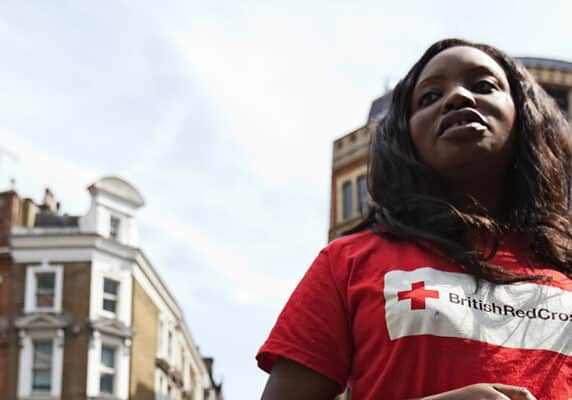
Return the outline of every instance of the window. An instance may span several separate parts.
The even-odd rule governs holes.
[[[162,353],[163,349],[163,343],[164,331],[163,333],[164,328],[164,324],[162,320],[159,320],[158,342],[158,348],[160,353]]]
[[[169,360],[171,359],[172,349],[172,336],[173,336],[171,331],[168,332],[167,350],[167,356]]]
[[[117,240],[119,236],[120,224],[120,218],[119,218],[115,216],[110,216],[110,228],[109,235],[111,239]]]
[[[350,181],[344,183],[342,187],[343,205],[343,218],[344,220],[350,218],[352,214],[352,185]]]
[[[33,354],[32,377],[32,392],[50,392],[52,385],[51,379],[53,344],[53,340],[35,340],[33,343]]]
[[[55,272],[43,272],[41,273],[36,273],[35,278],[36,276],[35,300],[36,308],[54,308],[55,292]]]
[[[31,265],[26,268],[26,283],[24,307],[25,313],[48,312],[61,313],[64,270],[62,265],[52,265],[45,263],[41,265]]]
[[[107,278],[104,278],[103,297],[103,310],[107,311],[111,313],[116,314],[118,298],[119,288],[119,282],[115,280]]]
[[[359,176],[357,181],[358,187],[358,202],[360,213],[363,215],[367,210],[367,183],[365,175],[361,175],[363,176]]]
[[[100,392],[103,394],[114,394],[114,390],[115,376],[116,373],[115,368],[115,353],[116,349],[109,346],[103,345],[101,349],[101,355],[100,378]]]

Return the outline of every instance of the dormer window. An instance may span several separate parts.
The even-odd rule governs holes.
[[[114,240],[118,240],[121,222],[120,218],[117,217],[112,215],[111,217],[110,215],[110,224],[109,237]]]
[[[103,304],[102,306],[104,311],[111,313],[115,315],[117,311],[117,306],[119,291],[119,282],[115,280],[107,278],[104,278],[103,293]]]

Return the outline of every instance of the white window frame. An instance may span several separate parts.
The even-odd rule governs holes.
[[[20,340],[22,345],[20,349],[19,362],[18,387],[18,394],[19,398],[55,399],[61,398],[61,389],[63,370],[63,354],[64,334],[62,329],[57,330],[48,330],[30,331],[29,335],[26,331],[20,331]],[[41,340],[52,340],[51,377],[51,390],[48,392],[33,391],[33,373],[34,341]]]
[[[103,275],[101,283],[101,295],[102,293],[101,302],[101,306],[100,310],[103,316],[114,319],[118,319],[120,303],[120,299],[122,287],[122,281],[114,277]],[[117,283],[117,293],[113,294],[105,292],[105,279],[113,281]],[[104,300],[111,300],[115,301],[115,312],[109,311],[104,308]]]
[[[45,263],[40,265],[31,265],[27,267],[26,274],[26,280],[25,303],[24,309],[25,313],[42,312],[62,313],[63,269],[63,265],[50,265]],[[38,307],[36,303],[37,279],[37,274],[43,274],[46,273],[55,273],[54,292],[54,301],[52,307]]]
[[[88,351],[88,364],[86,393],[88,398],[98,398],[96,399],[110,398],[120,400],[127,400],[129,396],[130,356],[131,352],[130,343],[122,338],[105,334],[95,330],[90,341],[90,347]],[[100,376],[102,369],[102,347],[110,347],[115,348],[115,367],[114,394],[100,393]]]
[[[99,371],[99,391],[102,396],[106,396],[107,395],[111,396],[115,396],[117,392],[117,381],[118,373],[117,369],[118,361],[118,351],[120,351],[119,347],[105,342],[102,342],[100,354]],[[101,374],[109,374],[113,375],[112,393],[105,393],[101,391]],[[104,348],[109,348],[113,350],[113,368],[104,365],[102,359],[103,352]]]
[[[131,267],[129,263],[105,257],[99,257],[100,255],[92,261],[90,292],[90,312],[89,317],[94,320],[100,318],[114,319],[123,322],[126,326],[131,326],[132,322],[132,287],[133,279],[130,269]],[[116,312],[115,314],[107,311],[103,309],[104,277],[120,282]]]

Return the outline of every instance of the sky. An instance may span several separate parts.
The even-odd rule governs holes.
[[[290,1],[171,0],[27,1],[1,0],[0,9],[0,191],[14,186],[21,196],[41,201],[44,189],[49,186],[67,214],[84,215],[91,201],[85,187],[106,175],[118,175],[136,186],[147,202],[137,215],[141,247],[179,303],[201,353],[215,358],[215,378],[223,380],[226,400],[258,399],[268,376],[257,369],[254,357],[293,288],[327,240],[332,149],[333,140],[365,124],[371,102],[397,81],[432,42],[447,37],[460,37],[495,45],[512,55],[546,57],[572,61],[572,1],[396,1],[338,0]]]

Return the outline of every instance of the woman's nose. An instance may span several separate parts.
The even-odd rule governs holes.
[[[459,109],[465,107],[476,107],[476,102],[475,97],[471,91],[461,86],[459,86],[452,89],[449,93],[444,104],[445,111],[447,112],[452,110]]]

